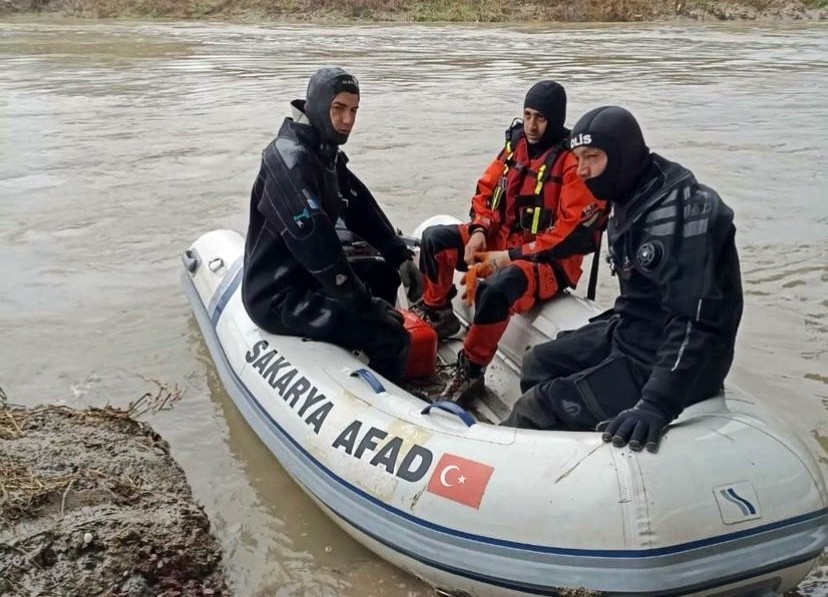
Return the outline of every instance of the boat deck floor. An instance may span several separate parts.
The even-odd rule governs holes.
[[[496,424],[507,417],[514,403],[521,395],[519,387],[519,371],[517,366],[503,358],[499,353],[494,360],[487,368],[485,374],[485,391],[459,404],[479,421]],[[466,327],[454,337],[441,341],[438,347],[438,362],[435,374],[424,380],[417,380],[404,384],[411,391],[425,400],[434,401],[439,400],[439,394],[448,382],[451,366],[456,362],[457,354],[463,347],[462,338],[466,331]]]

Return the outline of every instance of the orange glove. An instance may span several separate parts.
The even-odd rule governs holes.
[[[464,277],[463,282],[465,289],[460,298],[469,306],[473,305],[478,278],[487,278],[493,271],[488,261],[481,261],[470,266]],[[475,253],[475,258],[479,255],[485,255],[485,253]]]
[[[508,250],[498,250],[492,251],[478,252],[474,254],[474,261],[488,266],[489,270],[487,276],[508,266],[511,262],[509,255]]]

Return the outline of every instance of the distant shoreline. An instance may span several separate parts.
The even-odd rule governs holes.
[[[519,0],[204,0],[0,0],[0,16],[60,16],[90,18],[151,18],[206,20],[349,23],[382,22],[395,23],[418,22],[495,23],[687,21],[758,21],[762,22],[821,21],[828,20],[828,0],[741,0],[719,1],[690,0],[562,0],[541,3]]]

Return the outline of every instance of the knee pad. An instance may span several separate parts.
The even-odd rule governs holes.
[[[424,249],[440,250],[446,248],[452,244],[451,240],[453,236],[457,235],[455,230],[457,226],[437,225],[433,225],[425,229],[422,235],[421,244]]]
[[[440,226],[430,226],[425,229],[422,234],[421,241],[421,245],[423,249],[427,249],[431,245],[434,243],[435,237],[439,232]]]
[[[478,287],[478,292],[482,292],[488,289],[491,292],[501,294],[510,305],[519,299],[527,292],[529,285],[526,275],[520,267],[511,265],[504,268],[482,281]]]
[[[538,385],[535,389],[539,404],[555,416],[564,428],[572,430],[593,430],[598,421],[596,417],[585,404],[571,377],[562,377]]]

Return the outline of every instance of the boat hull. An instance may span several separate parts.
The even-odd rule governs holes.
[[[803,578],[828,541],[825,485],[813,457],[794,435],[770,419],[753,398],[735,391],[689,408],[671,428],[658,455],[637,453],[604,444],[596,433],[538,432],[467,423],[453,414],[434,409],[423,414],[424,403],[366,368],[356,355],[332,345],[263,333],[248,319],[240,300],[242,240],[235,232],[215,231],[202,236],[184,255],[183,284],[225,388],[246,421],[305,492],[348,533],[382,557],[447,592],[460,595],[558,595],[562,589],[584,588],[602,595],[770,595],[792,588]]]

